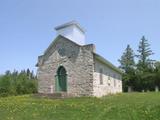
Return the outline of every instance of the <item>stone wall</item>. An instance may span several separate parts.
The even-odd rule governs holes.
[[[94,66],[93,55],[94,47],[91,43],[91,45],[80,46],[65,38],[61,36],[60,36],[56,38],[56,39],[47,50],[44,55],[39,57],[38,64],[37,77],[38,75],[38,92],[41,93],[55,93],[55,77],[57,73],[57,69],[61,66],[62,66],[66,69],[67,73],[67,92],[68,94],[72,94],[74,96],[89,96],[93,95],[93,80]]]
[[[95,59],[94,63],[95,63],[94,73],[93,88],[93,95],[99,97],[109,94],[112,94],[122,92],[122,87],[121,74],[113,70],[103,63],[96,59]],[[102,71],[102,76],[103,84],[100,84],[100,68]]]

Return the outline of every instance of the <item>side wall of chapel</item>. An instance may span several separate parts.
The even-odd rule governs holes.
[[[117,72],[110,68],[100,61],[96,59],[93,61],[95,61],[94,63],[95,65],[94,72],[93,89],[93,95],[99,97],[109,94],[113,94],[122,92],[122,81],[121,74]]]

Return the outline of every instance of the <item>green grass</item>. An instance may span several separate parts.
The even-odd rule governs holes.
[[[31,97],[31,95],[19,96],[12,97],[0,98],[0,120],[160,120],[160,93],[132,93],[128,94],[125,93],[121,94],[99,98],[87,97],[78,98],[62,99],[54,99],[56,100],[48,99],[40,99]]]

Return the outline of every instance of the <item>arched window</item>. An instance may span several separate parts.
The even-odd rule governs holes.
[[[64,67],[62,66],[61,65],[58,69],[57,74],[60,75],[66,75],[66,71]]]

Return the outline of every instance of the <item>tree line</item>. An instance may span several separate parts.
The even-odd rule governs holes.
[[[35,76],[32,70],[31,72],[28,68],[27,70],[23,70],[19,72],[16,70],[15,70],[12,72],[8,70],[9,71],[6,71],[4,75],[0,75],[0,96],[18,95],[27,94],[36,93],[37,91],[37,79],[36,74]]]
[[[123,53],[121,57],[118,61],[120,62],[120,66],[119,66],[124,72],[123,77],[122,75],[123,86],[123,90],[126,91],[154,91],[154,90],[158,91],[160,86],[160,62],[155,60],[153,60],[149,57],[154,54],[151,49],[147,39],[143,36],[140,41],[139,44],[136,55],[135,53],[129,44]]]

